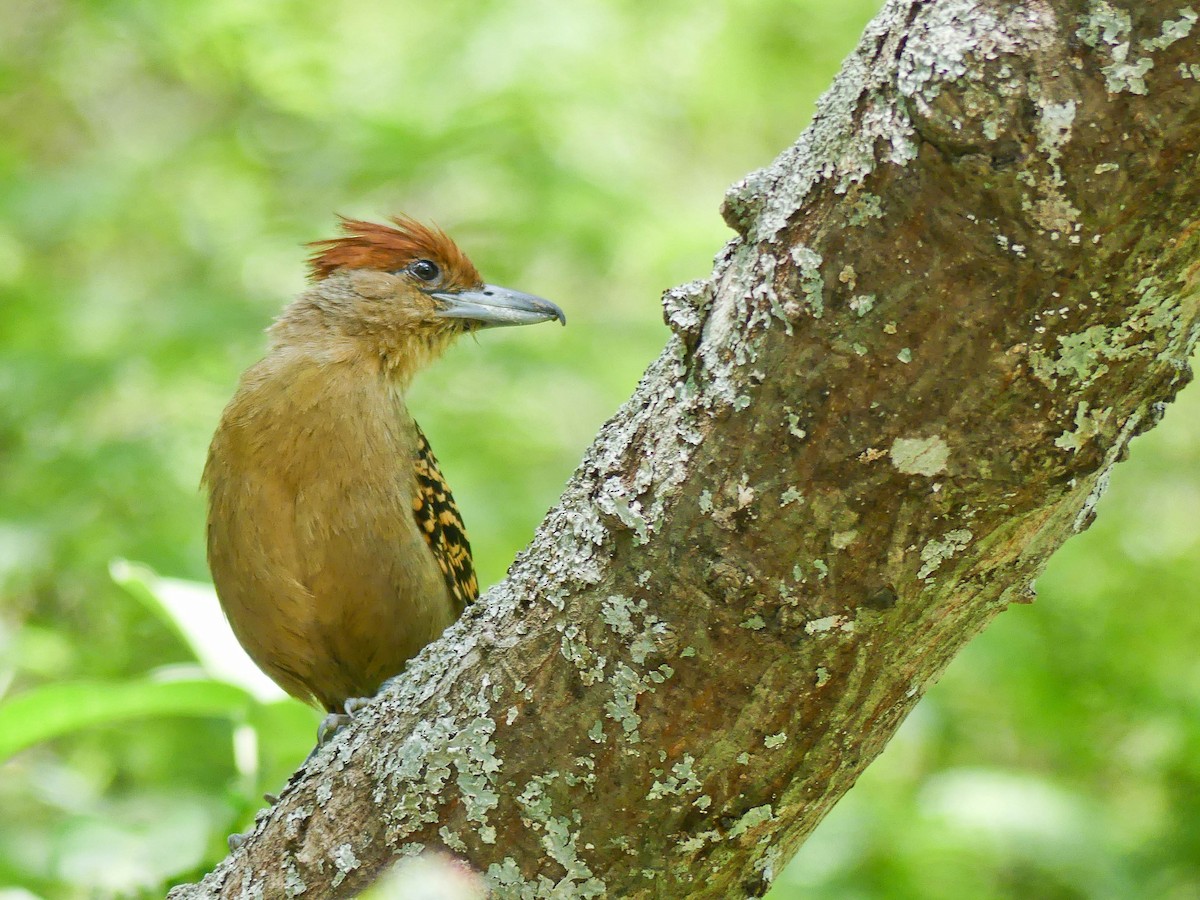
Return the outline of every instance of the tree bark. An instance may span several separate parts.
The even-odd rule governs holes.
[[[670,290],[663,299],[672,337],[631,398],[605,426],[553,510],[507,576],[311,761],[240,848],[199,884],[177,888],[171,897],[352,897],[397,858],[442,848],[483,871],[498,897],[756,897],[872,759],[954,655],[1008,603],[1027,602],[1048,555],[1089,522],[1113,466],[1188,379],[1200,305],[1200,177],[1200,58],[1193,10],[1153,0],[891,0],[868,28],[796,145],[729,191],[723,214],[738,235],[718,256],[711,279]]]

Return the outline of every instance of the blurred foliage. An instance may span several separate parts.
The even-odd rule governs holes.
[[[872,0],[632,4],[629,0],[321,4],[291,0],[155,3],[148,0],[6,0],[0,22],[0,679],[13,729],[34,697],[46,705],[38,742],[0,767],[0,897],[160,896],[167,884],[200,875],[307,752],[317,715],[294,701],[229,694],[194,695],[198,654],[176,627],[107,573],[114,558],[131,558],[175,578],[205,580],[202,497],[196,489],[208,437],[240,371],[262,352],[262,328],[303,283],[302,243],[331,234],[333,211],[371,218],[402,210],[449,228],[489,279],[555,298],[569,313],[570,328],[490,333],[460,345],[416,386],[412,402],[464,510],[485,584],[496,580],[555,498],[597,428],[626,396],[665,338],[656,297],[662,289],[703,275],[728,233],[716,212],[724,188],[789,144],[876,5]],[[1055,558],[1035,606],[1010,610],[957,660],[881,757],[781,876],[772,898],[1188,898],[1200,895],[1200,522],[1200,395],[1190,390],[1118,470],[1096,526]]]

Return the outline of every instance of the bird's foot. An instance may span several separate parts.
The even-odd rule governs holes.
[[[352,721],[355,714],[369,703],[372,698],[360,698],[348,698],[343,705],[344,712],[339,713],[331,712],[324,717],[318,729],[318,748],[330,740],[335,734]]]
[[[340,730],[352,721],[351,715],[340,713],[329,713],[322,720],[317,731],[317,747],[323,746]]]
[[[344,704],[345,711],[349,716],[353,716],[372,702],[375,697],[354,697],[346,700]]]

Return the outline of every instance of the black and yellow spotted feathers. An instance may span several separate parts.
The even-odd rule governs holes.
[[[434,555],[459,612],[478,597],[478,582],[473,566],[472,555],[464,524],[458,511],[451,491],[440,471],[437,461],[423,432],[416,426],[418,442],[415,470],[417,489],[413,501],[414,516]]]

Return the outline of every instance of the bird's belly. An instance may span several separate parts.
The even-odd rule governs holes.
[[[310,684],[313,693],[327,709],[338,708],[348,698],[374,695],[383,681],[401,671],[407,661],[438,636],[456,617],[446,583],[422,538],[414,532],[410,535],[390,535],[381,540],[363,541],[381,551],[347,555],[328,561],[311,579],[314,615],[308,642],[312,648]]]
[[[245,480],[242,489],[220,498],[227,505],[221,529],[209,528],[210,562],[219,597],[239,641],[258,665],[291,694],[335,711],[350,697],[369,696],[456,618],[447,585],[413,518],[411,503],[398,491],[380,490],[378,486],[325,483],[299,491],[270,478]]]

